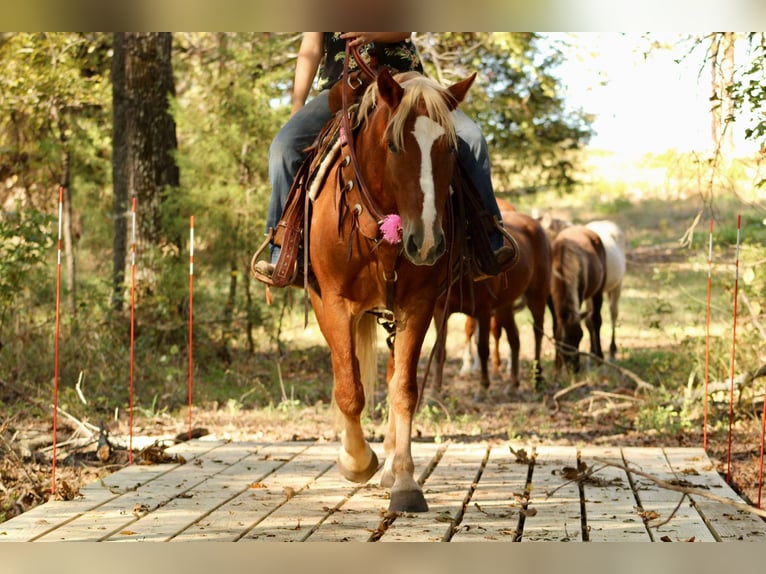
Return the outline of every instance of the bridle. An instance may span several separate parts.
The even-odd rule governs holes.
[[[347,142],[348,155],[362,198],[374,219],[379,226],[384,216],[378,206],[362,177],[358,161],[356,155],[351,122],[348,98],[348,90],[342,88],[342,125]],[[377,73],[370,68],[362,58],[357,48],[350,46],[351,40],[346,40],[342,82],[346,84],[353,90],[349,73],[349,55],[352,54],[360,70],[372,80],[376,79]]]

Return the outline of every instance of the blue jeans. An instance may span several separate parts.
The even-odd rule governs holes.
[[[282,215],[291,185],[300,166],[306,155],[304,150],[310,146],[331,116],[328,103],[328,91],[324,90],[298,110],[279,131],[272,142],[269,151],[269,176],[272,189],[266,224],[266,233],[277,225]],[[476,186],[487,210],[499,220],[500,214],[493,190],[487,144],[478,125],[459,109],[453,111],[453,119],[458,137],[458,159],[464,167]],[[503,237],[499,231],[493,231],[490,235],[491,247],[496,250],[502,245]],[[271,262],[275,264],[279,250],[272,246],[271,255]]]

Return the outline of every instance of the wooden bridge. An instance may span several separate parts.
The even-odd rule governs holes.
[[[206,437],[168,448],[176,462],[132,465],[82,489],[75,501],[50,501],[0,525],[0,541],[397,541],[469,542],[584,541],[766,541],[766,521],[755,515],[719,476],[702,448],[586,448],[526,445],[508,442],[416,443],[413,452],[430,510],[421,514],[388,514],[388,491],[378,486],[376,476],[364,486],[344,481],[334,464],[338,443],[306,442],[265,443],[224,441]],[[372,445],[382,458],[382,444]]]

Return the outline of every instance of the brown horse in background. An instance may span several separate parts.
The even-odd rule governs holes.
[[[555,369],[558,373],[565,362],[573,372],[578,372],[580,368],[578,348],[583,335],[581,321],[585,321],[591,339],[591,353],[602,359],[603,355],[600,341],[601,311],[606,273],[606,257],[604,247],[601,240],[596,232],[584,226],[574,225],[563,229],[557,234],[552,246],[551,302],[554,318],[554,337],[556,341]],[[582,305],[586,305],[586,310],[581,312]]]
[[[423,341],[429,327],[437,297],[445,289],[452,253],[448,203],[456,165],[456,138],[451,113],[463,99],[475,76],[445,88],[421,75],[412,73],[394,76],[382,69],[361,100],[357,127],[341,139],[326,160],[330,167],[318,188],[311,193],[310,259],[315,281],[309,282],[312,305],[319,325],[330,348],[334,377],[334,401],[341,416],[342,429],[338,463],[342,474],[351,481],[365,482],[378,471],[379,461],[364,436],[360,419],[377,370],[376,319],[385,318],[394,335],[387,370],[389,418],[384,444],[385,460],[380,483],[390,489],[389,511],[420,512],[429,509],[420,486],[415,478],[411,447],[413,417],[420,398],[417,369]],[[352,134],[358,172],[345,142]]]
[[[515,211],[502,211],[504,227],[519,245],[519,260],[512,268],[496,277],[475,283],[465,280],[440,298],[435,307],[434,316],[437,332],[434,357],[436,368],[432,391],[438,394],[442,388],[447,325],[447,319],[451,313],[460,312],[475,318],[479,326],[477,348],[481,366],[481,383],[475,397],[478,401],[486,398],[490,383],[488,368],[490,323],[494,319],[499,329],[505,329],[511,352],[511,370],[508,391],[517,389],[519,385],[519,358],[520,340],[514,314],[514,305],[522,297],[533,315],[535,344],[535,378],[540,381],[542,374],[540,359],[544,317],[550,286],[551,259],[549,242],[540,224],[529,216]]]

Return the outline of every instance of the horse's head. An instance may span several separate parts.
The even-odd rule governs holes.
[[[372,145],[379,146],[378,156],[372,155],[373,150],[368,147],[364,162],[379,161],[378,167],[367,172],[378,181],[367,181],[370,186],[379,189],[384,197],[377,197],[385,209],[398,213],[401,219],[405,256],[416,265],[433,265],[447,249],[443,223],[455,168],[457,140],[451,113],[464,98],[474,79],[474,75],[447,88],[419,74],[407,73],[392,77],[388,71],[382,70],[378,75],[376,83],[366,96],[362,104],[362,113],[367,119]]]

